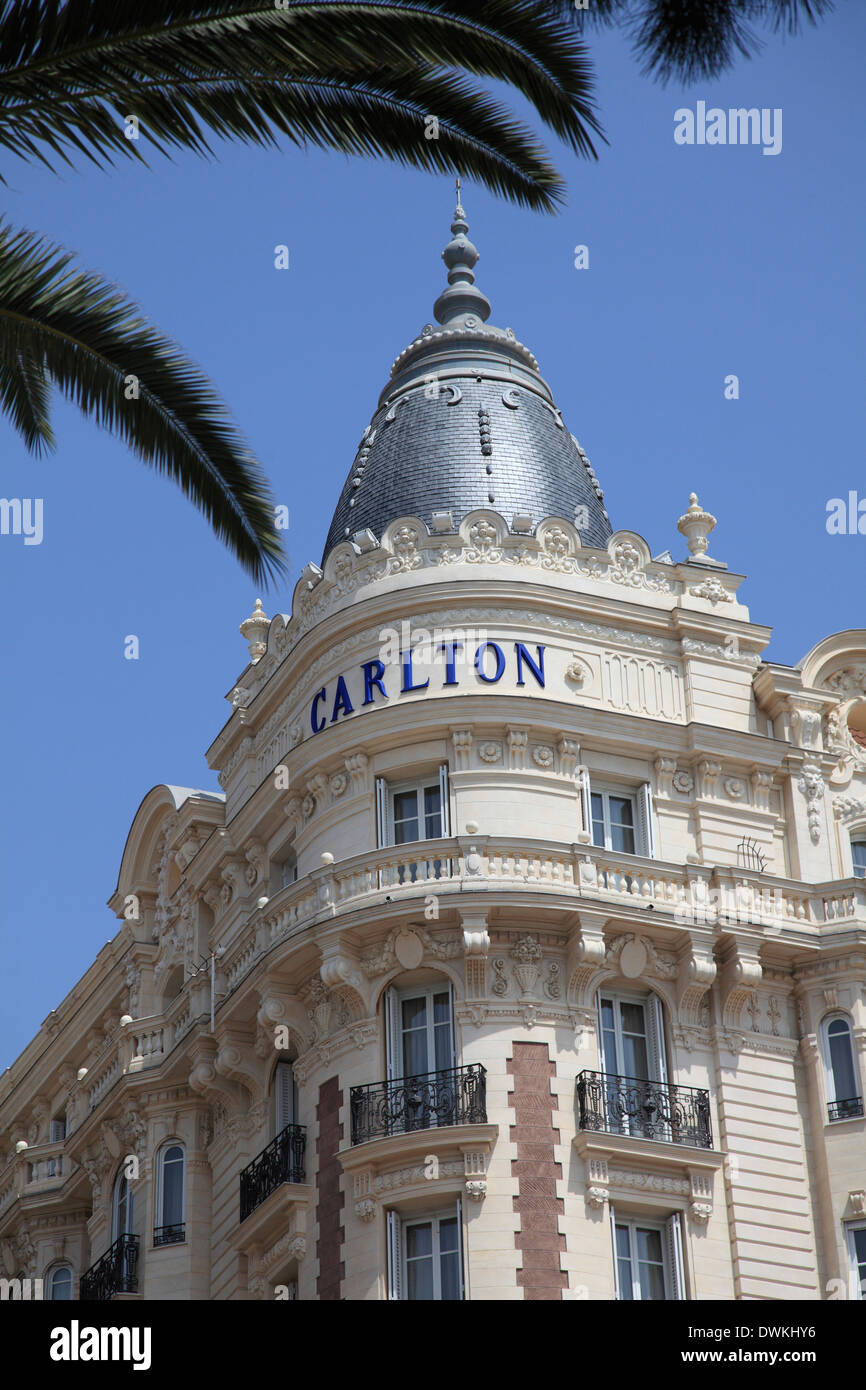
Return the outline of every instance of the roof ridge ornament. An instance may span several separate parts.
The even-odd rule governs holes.
[[[434,315],[437,322],[450,328],[477,328],[489,318],[491,311],[490,301],[475,284],[474,268],[479,258],[479,251],[468,238],[468,224],[461,200],[461,182],[458,176],[456,183],[456,205],[451,225],[452,239],[441,254],[448,269],[448,288],[441,293],[434,305]]]

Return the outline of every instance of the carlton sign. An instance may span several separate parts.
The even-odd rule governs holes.
[[[526,686],[528,679],[541,688],[545,687],[544,644],[535,644],[532,648],[524,641],[462,640],[453,637],[431,645],[429,659],[424,668],[429,674],[423,675],[419,666],[417,645],[400,647],[395,660],[371,658],[317,691],[310,704],[310,727],[314,734],[360,710],[381,705],[396,695],[421,694],[440,688],[462,686],[486,689],[496,685],[510,668],[518,687]]]

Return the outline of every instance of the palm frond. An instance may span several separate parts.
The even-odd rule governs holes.
[[[575,10],[573,0],[555,0],[555,8],[560,17],[573,17],[578,31],[617,24],[630,36],[644,72],[663,82],[676,80],[688,83],[715,78],[732,67],[738,56],[750,58],[759,53],[765,44],[754,25],[761,25],[768,30],[796,35],[805,21],[814,25],[834,9],[834,0],[591,0],[587,10]]]
[[[351,101],[362,88],[373,102],[376,88],[416,70],[426,73],[430,115],[441,116],[438,103],[454,99],[449,84],[456,72],[508,81],[533,104],[544,121],[579,154],[595,156],[593,137],[601,134],[592,101],[592,76],[586,49],[573,27],[555,16],[544,0],[488,0],[481,11],[476,0],[296,0],[281,9],[271,0],[145,0],[132,6],[112,0],[70,0],[63,6],[52,0],[8,1],[0,13],[0,147],[20,157],[72,163],[82,155],[104,166],[122,156],[144,158],[145,147],[167,155],[174,148],[210,155],[209,134],[264,145],[279,136],[358,153],[344,122],[337,133],[293,94],[296,87],[323,79],[335,88],[342,82]],[[488,107],[481,127],[472,123],[483,107],[466,103],[460,137],[468,146],[494,144],[500,133],[519,159],[524,201],[549,209],[550,167],[537,143],[526,136],[522,151],[515,144],[516,123],[500,105]],[[443,168],[443,154],[430,149],[422,123],[407,132],[402,152],[378,148],[370,130],[364,138],[370,153],[387,153],[424,168]],[[494,166],[478,165],[477,178],[513,195]],[[138,117],[140,140],[126,139],[124,117]]]
[[[53,444],[48,417],[50,387],[53,383],[90,418],[119,437],[148,465],[174,479],[249,573],[259,582],[283,572],[285,566],[267,485],[259,465],[231,421],[226,408],[201,370],[142,316],[141,311],[114,286],[97,275],[72,269],[72,255],[29,232],[0,223],[0,398],[30,450]]]

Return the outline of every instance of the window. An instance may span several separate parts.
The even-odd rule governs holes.
[[[285,888],[298,880],[298,872],[297,857],[294,851],[290,851],[279,866],[279,879],[280,889]]]
[[[72,1301],[73,1276],[71,1268],[66,1265],[58,1265],[51,1270],[47,1279],[48,1299],[55,1301]]]
[[[279,1062],[275,1068],[273,1082],[275,1136],[279,1135],[287,1126],[297,1123],[298,1099],[297,1086],[294,1076],[293,1065],[289,1062]]]
[[[601,990],[598,996],[599,1061],[607,1131],[652,1139],[672,1140],[662,1005],[656,994],[634,995]]]
[[[431,1072],[454,1068],[455,1052],[453,1022],[452,991],[449,983],[399,991],[392,987],[386,998],[386,1043],[389,1080],[424,1075]]]
[[[846,1016],[836,1015],[825,1020],[822,1028],[828,1104],[828,1118],[830,1122],[863,1116],[863,1106],[857,1074],[850,1022]]]
[[[676,1212],[663,1223],[637,1218],[617,1217],[612,1205],[610,1211],[614,1258],[616,1298],[623,1300],[683,1300],[685,1296],[681,1217]]]
[[[402,1218],[395,1212],[388,1212],[388,1267],[389,1299],[416,1301],[458,1301],[463,1299],[462,1217],[459,1199],[454,1209],[436,1215],[417,1218]]]
[[[49,1129],[49,1142],[53,1143],[65,1141],[66,1135],[66,1115],[62,1114],[51,1119]]]
[[[854,876],[860,878],[866,878],[866,839],[859,839],[851,841],[851,846]]]
[[[594,845],[613,851],[650,857],[655,856],[652,798],[650,784],[646,783],[635,789],[608,787],[590,782],[590,774],[584,769],[581,786],[584,827],[589,834]]]
[[[176,1142],[170,1142],[160,1150],[157,1163],[157,1191],[156,1208],[157,1218],[154,1230],[154,1246],[182,1243],[185,1239],[184,1208],[185,1168],[183,1147]]]
[[[450,835],[449,793],[447,765],[443,764],[437,774],[416,781],[390,784],[380,777],[376,782],[378,839],[380,846],[398,845]]]
[[[846,1231],[851,1267],[850,1274],[851,1290],[850,1297],[866,1301],[866,1223],[857,1225],[848,1225]]]
[[[112,1204],[112,1241],[117,1240],[121,1235],[133,1233],[133,1193],[128,1179],[122,1167],[115,1180]]]

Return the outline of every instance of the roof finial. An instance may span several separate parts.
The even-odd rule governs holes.
[[[437,321],[446,326],[474,328],[488,319],[491,309],[490,301],[475,284],[474,267],[479,258],[479,253],[467,236],[468,228],[465,211],[461,202],[461,181],[458,175],[456,179],[457,202],[451,227],[452,239],[441,254],[448,270],[449,287],[439,296],[434,305],[434,314]]]

